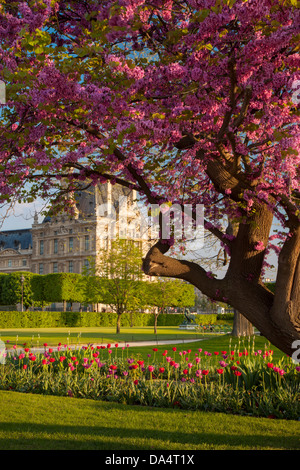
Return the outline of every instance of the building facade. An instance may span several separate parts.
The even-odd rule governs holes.
[[[40,224],[36,215],[31,229],[13,230],[0,232],[0,273],[9,273],[19,271],[27,271],[39,274],[45,274],[66,272],[82,274],[89,265],[91,258],[96,260],[100,249],[109,246],[109,231],[112,227],[111,220],[111,208],[118,222],[120,218],[119,210],[121,198],[126,199],[128,220],[131,224],[135,220],[139,220],[140,215],[136,201],[136,193],[120,186],[120,185],[103,184],[81,191],[76,192],[75,196],[76,206],[76,215],[72,218],[63,214],[51,217],[46,217]],[[147,237],[141,241],[144,252],[149,248]],[[128,233],[129,237],[134,233]]]

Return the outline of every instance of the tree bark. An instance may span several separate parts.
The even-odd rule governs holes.
[[[157,334],[157,326],[158,314],[154,313],[154,334]]]
[[[247,336],[252,336],[254,333],[254,329],[252,324],[242,315],[237,311],[235,309],[234,314],[234,319],[233,326],[232,335],[236,337]]]
[[[231,264],[224,278],[220,280],[209,276],[203,268],[197,264],[192,262],[174,259],[165,254],[168,250],[168,245],[159,241],[151,248],[143,261],[143,270],[147,275],[155,276],[181,278],[191,283],[207,296],[217,301],[225,298],[228,303],[239,312],[251,323],[275,346],[290,356],[294,353],[293,342],[300,339],[299,310],[299,285],[300,267],[298,261],[296,273],[289,274],[293,280],[290,284],[289,295],[286,294],[287,284],[281,287],[281,296],[276,289],[275,295],[264,286],[260,279],[259,273],[262,267],[263,259],[260,252],[256,252],[253,246],[254,240],[249,241],[249,233],[253,229],[243,227],[240,231],[235,242],[240,255],[235,252],[231,259]],[[257,226],[263,226],[266,220],[256,220]],[[279,272],[277,279],[282,280],[281,265],[279,262]],[[293,254],[299,259],[300,246],[298,253]],[[246,250],[247,244],[252,248]],[[282,300],[287,295],[286,302]],[[263,234],[259,233],[260,240]],[[296,247],[295,241],[292,246]]]
[[[119,334],[121,330],[121,317],[122,313],[117,312],[117,321],[116,330],[116,334]]]

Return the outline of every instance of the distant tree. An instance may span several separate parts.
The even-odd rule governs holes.
[[[154,332],[156,335],[157,329],[157,322],[159,314],[164,313],[167,307],[189,307],[195,305],[195,292],[194,287],[179,280],[175,280],[160,278],[157,281],[149,283],[147,290],[147,303],[153,307],[154,321]]]
[[[142,256],[142,252],[140,246],[135,241],[118,239],[109,241],[109,247],[100,250],[97,262],[90,260],[89,268],[85,270],[84,275],[86,276],[85,289],[85,301],[93,303],[102,303],[108,305],[117,315],[116,334],[120,333],[121,325],[121,317],[124,312],[133,312],[145,307],[145,293],[146,283],[141,272]]]

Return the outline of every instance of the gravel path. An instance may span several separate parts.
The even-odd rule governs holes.
[[[120,349],[124,347],[150,346],[154,346],[175,344],[184,344],[201,341],[201,339],[189,339],[183,340],[166,340],[144,341],[135,341],[122,342],[111,344],[110,349],[115,348],[115,344],[118,344],[118,348]],[[89,344],[63,345],[59,346],[55,346],[47,345],[47,347],[33,347],[29,349],[33,353],[41,353],[50,348],[54,351],[61,351],[78,349],[92,344],[90,342]],[[24,351],[24,347],[20,348],[12,349],[7,350],[7,354],[18,354]],[[107,343],[100,344],[98,343],[92,343],[95,347],[99,346],[103,346],[107,347]]]

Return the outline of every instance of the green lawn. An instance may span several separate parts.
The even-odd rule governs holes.
[[[300,448],[300,422],[236,416],[223,414],[123,405],[112,403],[65,397],[30,395],[14,392],[0,391],[1,416],[0,423],[0,450],[123,450],[132,451],[145,450],[151,451],[159,450],[295,450]]]
[[[0,450],[124,450],[128,451],[141,450],[170,450],[291,450],[300,448],[300,422],[283,420],[230,415],[198,411],[152,408],[83,399],[19,393],[11,391],[0,391]],[[18,334],[18,345],[29,341],[34,333],[41,347],[44,342],[55,345],[59,342],[63,344],[78,342],[77,333],[81,332],[80,343],[118,342],[122,346],[133,339],[137,341],[171,339],[175,345],[178,340],[199,339],[194,343],[177,344],[177,351],[191,349],[193,355],[200,347],[204,351],[227,351],[236,344],[241,349],[249,346],[248,338],[243,340],[233,339],[228,335],[198,335],[193,332],[180,332],[177,327],[159,327],[157,336],[153,334],[153,328],[124,329],[119,337],[115,336],[113,328],[57,329],[24,330],[1,330],[1,340],[9,339],[13,345]],[[255,336],[255,350],[269,348],[274,349],[274,358],[279,358],[283,354],[268,344],[264,337]],[[153,346],[139,346],[129,348],[130,354],[139,354],[145,358],[152,352]],[[172,355],[171,346],[158,345],[158,354],[167,348]]]
[[[34,346],[41,346],[45,343],[56,346],[58,343],[67,344],[90,343],[96,344],[109,343],[113,344],[117,342],[122,346],[128,342],[139,341],[173,340],[175,341],[185,339],[199,339],[205,337],[211,337],[213,333],[207,333],[204,335],[196,331],[183,331],[176,327],[159,327],[155,335],[153,327],[122,328],[121,333],[117,335],[114,327],[90,327],[80,328],[76,327],[70,328],[45,328],[33,329],[29,328],[19,329],[0,329],[0,339],[5,342],[9,341],[8,345],[18,344],[20,346],[24,343]]]
[[[105,327],[99,328],[50,328],[10,330],[0,329],[0,339],[10,348],[15,344],[22,348],[25,342],[28,346],[37,347],[43,347],[44,342],[49,346],[57,346],[58,342],[64,345],[72,345],[80,347],[81,344],[113,344],[118,343],[120,349],[130,343],[145,341],[174,341],[173,345],[177,346],[178,350],[191,349],[193,355],[197,352],[199,347],[211,353],[215,351],[229,351],[229,346],[233,349],[235,345],[241,349],[249,347],[248,338],[241,339],[233,338],[227,334],[222,334],[208,333],[202,334],[196,331],[183,331],[178,329],[178,327],[158,327],[157,334],[154,334],[153,327],[123,328],[120,334],[116,335],[114,328]],[[274,352],[274,359],[278,359],[284,354],[273,346],[263,337],[259,336],[255,336],[254,342],[255,350],[263,350],[271,348]],[[139,354],[146,357],[149,352],[151,353],[153,346],[137,346],[130,348],[130,353]],[[167,349],[171,350],[172,344],[162,345],[157,344],[159,352]],[[188,340],[197,340],[197,342],[188,342]],[[252,348],[253,339],[249,342]]]

